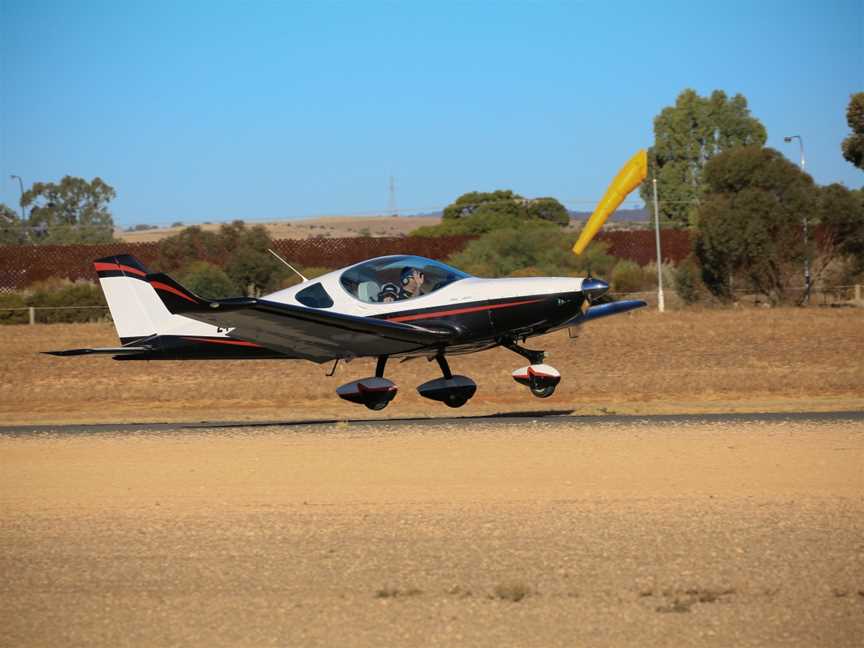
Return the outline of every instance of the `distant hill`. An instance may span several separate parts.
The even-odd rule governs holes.
[[[650,219],[650,214],[647,208],[636,208],[632,209],[620,209],[615,211],[610,217],[609,221],[626,222],[648,222]],[[591,216],[592,212],[588,211],[572,211],[568,210],[571,220],[585,221]]]
[[[377,237],[407,236],[411,231],[422,226],[436,225],[440,222],[442,215],[441,211],[435,212],[394,216],[338,216],[265,222],[251,221],[248,225],[265,225],[273,239],[331,238],[368,236]],[[161,227],[146,225],[137,225],[125,230],[115,230],[115,236],[123,241],[138,242],[157,241],[177,233],[185,227],[178,222],[171,227]],[[614,212],[608,222],[614,226],[627,228],[629,224],[649,221],[648,212],[644,209],[624,209]],[[570,211],[571,229],[577,228],[589,217],[591,212]],[[205,230],[216,231],[223,223],[203,223],[198,225]]]
[[[632,209],[621,209],[617,210],[611,215],[610,220],[614,220],[620,222],[648,222],[650,219],[650,214],[647,208],[634,208]],[[588,211],[578,211],[568,210],[571,220],[584,221],[588,219],[592,212]],[[442,211],[412,214],[406,214],[401,216],[416,218],[442,218]]]

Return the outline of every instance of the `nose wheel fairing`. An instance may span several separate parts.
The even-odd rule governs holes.
[[[553,367],[546,364],[533,364],[512,371],[512,377],[517,383],[528,386],[534,396],[541,398],[546,398],[552,395],[561,379],[560,373]]]

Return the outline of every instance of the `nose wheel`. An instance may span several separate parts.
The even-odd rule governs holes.
[[[554,367],[544,364],[532,364],[513,371],[512,376],[517,383],[528,386],[531,392],[535,397],[542,398],[548,398],[554,393],[557,386],[561,379],[561,375]]]
[[[533,396],[540,398],[547,398],[552,395],[561,379],[560,371],[551,366],[543,363],[545,355],[543,351],[530,350],[517,345],[515,340],[511,339],[500,340],[501,345],[529,360],[531,364],[513,371],[512,376],[515,382],[528,386]]]

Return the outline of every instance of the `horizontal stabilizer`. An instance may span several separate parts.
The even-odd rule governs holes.
[[[45,354],[57,356],[71,356],[95,354],[103,354],[122,355],[133,354],[151,351],[154,349],[149,346],[123,346],[119,347],[111,347],[89,348],[41,352]]]

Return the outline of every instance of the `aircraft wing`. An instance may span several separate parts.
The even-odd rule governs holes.
[[[164,274],[149,274],[147,279],[170,312],[230,330],[228,334],[230,338],[252,342],[292,357],[322,362],[338,358],[390,355],[426,348],[434,349],[450,340],[454,332],[432,329],[374,318],[356,316],[253,298],[240,298],[217,300],[205,300],[195,295]]]

